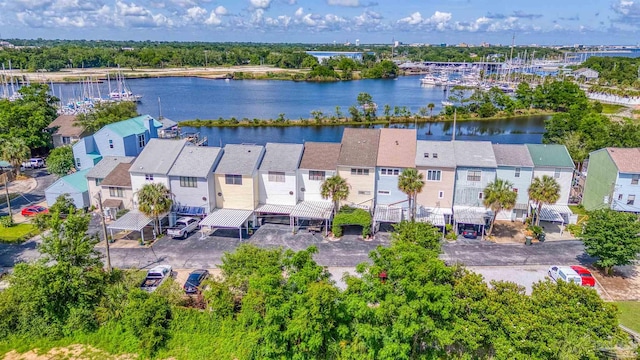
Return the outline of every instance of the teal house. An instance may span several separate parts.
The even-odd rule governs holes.
[[[582,203],[585,209],[589,211],[606,208],[618,211],[640,213],[640,148],[605,148],[590,153],[586,180]]]
[[[48,206],[53,205],[58,197],[62,195],[68,195],[73,201],[77,208],[86,208],[90,206],[90,202],[88,188],[88,184],[85,176],[89,170],[85,169],[63,177],[59,179],[51,185],[45,190],[45,196]]]
[[[158,137],[158,132],[164,125],[149,115],[143,115],[137,117],[107,125],[100,129],[95,134],[84,137],[73,145],[73,151],[76,170],[82,170],[89,169],[96,165],[104,156],[138,156],[150,139]]]

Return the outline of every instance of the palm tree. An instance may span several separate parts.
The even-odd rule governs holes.
[[[159,233],[159,216],[169,211],[173,202],[171,198],[171,193],[164,184],[158,183],[150,183],[145,185],[137,192],[138,200],[138,205],[139,211],[148,216],[153,217],[154,221],[154,229],[158,235]]]
[[[427,106],[428,110],[429,108],[430,113],[430,117],[433,117],[433,110],[435,106],[435,104],[433,103],[429,103]]]
[[[323,182],[321,186],[321,195],[325,200],[330,198],[333,202],[336,213],[337,213],[340,207],[340,201],[344,200],[348,197],[349,193],[349,186],[345,179],[342,178],[338,175],[334,175]]]
[[[545,174],[542,178],[534,178],[528,190],[529,198],[537,203],[537,207],[535,219],[536,220],[535,224],[539,226],[540,218],[540,214],[543,204],[552,204],[556,203],[560,196],[560,186],[554,178]]]
[[[516,204],[517,193],[513,189],[513,184],[507,180],[497,179],[489,184],[488,183],[483,192],[484,196],[483,203],[486,208],[490,208],[493,212],[493,216],[488,233],[491,234],[493,229],[496,218],[499,212],[503,210],[511,210]]]
[[[0,148],[0,155],[3,159],[11,164],[17,177],[20,173],[21,164],[29,158],[31,151],[24,140],[20,138],[9,138],[3,142]]]
[[[407,168],[402,171],[398,178],[398,188],[408,196],[409,201],[410,215],[411,221],[414,221],[415,217],[416,209],[416,200],[417,194],[421,192],[425,184],[423,178],[423,174],[418,172],[415,168]]]

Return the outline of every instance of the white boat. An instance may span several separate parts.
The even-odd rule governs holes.
[[[108,73],[109,95],[109,99],[116,101],[123,101],[140,102],[142,98],[142,95],[138,95],[133,93],[128,87],[125,82],[125,78],[121,71],[118,65],[118,70],[116,82],[117,84],[117,89],[112,92],[110,78]]]
[[[430,75],[427,75],[420,80],[422,85],[431,86],[435,86],[439,80],[435,77],[434,76],[429,74]]]

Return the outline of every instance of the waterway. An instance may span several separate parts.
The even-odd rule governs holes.
[[[442,87],[422,87],[418,76],[406,76],[393,80],[372,79],[353,81],[322,83],[267,80],[243,80],[231,81],[184,77],[133,79],[126,82],[132,91],[143,96],[142,101],[138,106],[138,112],[158,117],[161,111],[163,116],[178,121],[191,119],[244,118],[258,118],[262,119],[277,118],[281,113],[290,119],[310,118],[312,110],[319,110],[329,116],[336,114],[336,106],[340,106],[342,114],[348,114],[348,107],[357,104],[357,95],[362,92],[370,93],[378,106],[378,115],[382,116],[385,104],[401,107],[405,106],[414,113],[431,103],[435,104],[434,113],[439,113],[446,95]],[[232,143],[300,142],[307,141],[340,141],[344,126],[325,126],[321,127],[204,128],[187,130],[200,132],[209,139],[210,146]],[[491,121],[474,121],[458,122],[456,129],[456,139],[486,140],[500,143],[540,143],[544,129],[544,115]],[[448,140],[452,138],[452,123],[434,123],[430,124],[418,124],[418,139]],[[54,84],[54,93],[65,101],[80,96],[83,91],[79,84]],[[108,93],[107,84],[101,84],[100,91],[103,96]]]

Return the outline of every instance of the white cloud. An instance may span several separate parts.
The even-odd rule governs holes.
[[[252,7],[259,9],[265,9],[269,8],[272,0],[250,0]]]
[[[398,23],[405,23],[411,25],[416,25],[422,23],[424,20],[420,12],[414,12],[409,16],[398,20]]]
[[[220,5],[221,6],[216,7],[214,11],[215,14],[218,15],[226,15],[228,12],[226,8],[225,7]]]
[[[212,11],[209,16],[204,22],[206,25],[210,25],[217,26],[221,24],[223,22],[222,21],[215,11]]]
[[[202,22],[207,18],[208,12],[207,10],[203,8],[198,6],[195,6],[188,9],[187,10],[185,16],[184,16],[187,21]]]
[[[294,14],[297,17],[302,17],[304,15],[304,11],[302,7],[299,7]]]
[[[360,6],[359,0],[327,0],[328,5],[337,6],[353,7],[357,7]]]

